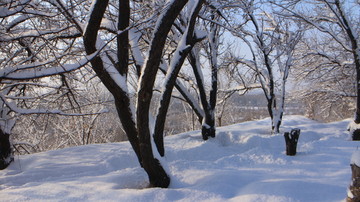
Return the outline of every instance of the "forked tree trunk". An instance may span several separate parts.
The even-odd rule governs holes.
[[[150,137],[148,117],[149,113],[149,104],[151,97],[152,85],[144,87],[144,82],[140,87],[138,99],[147,104],[139,106],[143,106],[138,109],[138,127],[136,128],[130,107],[130,99],[124,86],[120,86],[109,72],[104,64],[103,57],[107,57],[112,62],[119,74],[118,76],[126,77],[128,63],[126,58],[128,58],[128,48],[121,47],[122,41],[118,41],[118,63],[114,63],[109,55],[105,56],[100,55],[91,60],[92,67],[102,82],[115,98],[115,102],[119,116],[129,139],[139,159],[140,163],[148,174],[150,186],[159,187],[169,187],[170,179],[160,164],[158,160],[154,158],[152,151]],[[98,33],[102,19],[108,5],[108,0],[95,0],[83,38],[86,52],[89,55],[97,51],[96,42],[98,39]],[[129,0],[120,0],[120,16],[129,17]],[[159,64],[154,64],[153,59],[156,58],[161,58],[161,52],[163,48],[160,47],[160,56],[153,56],[150,50],[151,59],[149,59],[151,67],[158,67]],[[118,36],[128,43],[128,37],[127,32],[123,32]],[[120,28],[125,27],[128,22],[123,21],[123,18],[119,24]],[[176,3],[181,2],[180,11],[186,2],[180,1],[176,1]],[[157,33],[160,35],[166,35],[162,37],[166,37],[167,33]],[[120,61],[121,58],[125,58],[124,60]],[[147,71],[144,75],[149,74]],[[117,72],[111,72],[112,74]]]
[[[209,42],[210,54],[209,52],[211,67],[211,89],[209,95],[209,100],[208,102],[205,89],[205,85],[202,73],[200,69],[200,59],[195,51],[191,51],[188,58],[191,66],[192,66],[195,77],[199,91],[200,101],[202,105],[204,112],[204,119],[202,123],[202,136],[203,140],[207,140],[210,136],[214,138],[216,134],[215,119],[215,112],[217,97],[217,93],[218,85],[217,87],[218,77],[218,67],[217,63],[218,49],[218,25],[215,23],[211,23],[210,28],[209,38]],[[211,18],[214,22],[215,18],[215,9],[211,15]]]

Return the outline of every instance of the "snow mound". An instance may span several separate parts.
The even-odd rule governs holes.
[[[353,155],[360,143],[349,141],[346,129],[349,120],[325,124],[316,122],[300,116],[285,116],[282,131],[288,131],[294,128],[300,128],[301,132],[298,145],[298,151],[296,156],[285,156],[285,143],[283,135],[270,135],[270,119],[265,119],[237,124],[217,129],[217,137],[204,142],[201,137],[200,131],[194,131],[165,138],[166,155],[162,161],[167,163],[167,168],[172,179],[169,189],[147,188],[147,175],[140,167],[135,155],[128,142],[104,144],[89,145],[16,157],[15,161],[8,169],[0,171],[0,201],[246,201],[287,201],[340,201],[346,198],[348,185],[351,179],[351,173],[349,162],[358,162],[359,151]]]

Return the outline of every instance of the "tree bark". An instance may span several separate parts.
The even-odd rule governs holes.
[[[205,136],[214,138],[216,133],[215,120],[215,111],[217,99],[218,79],[218,66],[217,62],[218,52],[218,27],[215,23],[211,23],[210,26],[209,46],[210,52],[211,74],[211,89],[209,93],[209,106],[210,108],[208,112],[208,116],[206,120],[205,118],[205,124],[210,127],[209,128],[203,127],[204,132],[203,137]],[[211,18],[214,22],[215,20],[215,14],[216,10],[214,8],[212,11]]]
[[[203,140],[207,140],[209,136],[210,137],[215,137],[215,129],[210,126],[214,126],[215,122],[216,121],[212,121],[211,107],[207,100],[204,82],[202,79],[201,73],[198,68],[197,65],[197,59],[195,54],[192,50],[188,58],[193,70],[197,84],[199,90],[200,100],[201,103],[204,111],[204,119],[202,125],[202,130],[201,128]]]
[[[149,176],[150,186],[167,188],[170,182],[170,178],[162,167],[158,160],[154,157],[151,144],[151,135],[149,125],[149,120],[150,104],[152,97],[152,93],[157,71],[159,67],[166,39],[173,23],[187,2],[188,1],[172,1],[158,21],[157,25],[154,30],[153,38],[150,44],[150,48],[147,61],[145,65],[139,82],[140,84],[138,92],[137,105],[137,126],[143,167]]]
[[[349,187],[348,194],[348,196],[346,200],[348,202],[356,202],[360,201],[360,167],[359,167],[355,164],[351,164],[352,175],[352,179],[351,184]]]
[[[339,12],[339,17],[341,21],[341,25],[349,39],[351,46],[351,52],[353,56],[355,65],[356,73],[356,91],[357,95],[356,102],[356,109],[354,121],[356,124],[360,124],[360,55],[359,38],[355,37],[358,35],[354,33],[350,23],[349,22],[348,18],[344,12],[343,11],[343,6],[342,6],[340,1],[339,0],[335,0],[335,5]],[[352,134],[353,136],[354,138],[354,134]]]
[[[180,58],[174,58],[178,60],[170,62],[173,67],[170,67],[169,71],[166,75],[167,82],[165,84],[165,89],[163,93],[161,98],[160,105],[156,119],[154,133],[154,140],[158,151],[161,156],[164,156],[165,153],[163,140],[164,134],[164,128],[166,120],[166,116],[169,106],[173,89],[176,83],[176,81],[179,72],[188,54],[198,40],[194,34],[195,21],[200,10],[202,6],[203,0],[199,0],[195,10],[190,17],[188,26],[186,31],[183,35],[183,37],[186,37],[186,48],[179,50],[178,49],[183,47],[178,47],[174,55],[179,54]],[[182,44],[177,45],[181,46]]]
[[[2,170],[8,167],[9,164],[13,161],[11,145],[9,139],[9,134],[2,132],[4,131],[0,129],[0,170]]]
[[[116,108],[121,122],[129,140],[137,156],[141,165],[142,160],[140,152],[140,147],[139,142],[137,136],[137,132],[133,116],[131,111],[130,104],[130,99],[128,96],[127,92],[120,88],[110,75],[105,68],[102,60],[100,56],[96,56],[93,60],[90,61],[92,68],[105,86],[111,93],[114,96]],[[87,27],[85,31],[83,39],[86,53],[89,55],[97,51],[96,46],[97,37],[101,22],[103,16],[107,6],[109,0],[102,0],[96,2],[94,6],[93,11],[90,16]],[[124,65],[117,64],[116,69],[124,73],[127,70],[121,70],[119,69],[129,64],[122,64]],[[126,51],[122,50],[123,52],[119,51],[118,54],[126,54]]]

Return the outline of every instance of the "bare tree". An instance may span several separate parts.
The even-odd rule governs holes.
[[[151,186],[162,187],[166,187],[170,184],[170,179],[161,165],[158,159],[154,156],[152,145],[152,132],[150,128],[151,123],[149,119],[150,109],[154,86],[157,74],[163,55],[167,37],[175,20],[188,1],[170,1],[158,8],[162,9],[161,14],[158,16],[150,38],[146,54],[148,58],[141,64],[137,63],[139,77],[137,90],[136,117],[131,106],[131,99],[127,87],[127,81],[129,61],[129,43],[134,45],[139,43],[129,42],[129,30],[136,25],[130,25],[130,14],[131,10],[129,0],[119,1],[119,6],[118,21],[116,35],[117,42],[116,43],[117,53],[115,54],[109,49],[105,47],[103,51],[91,60],[92,67],[106,87],[111,92],[114,97],[119,117],[130,141],[139,159],[140,163],[148,174]],[[177,72],[182,65],[184,59],[189,48],[197,41],[194,37],[193,31],[197,14],[201,7],[202,1],[193,1],[191,5],[197,5],[193,8],[188,6],[191,15],[187,31],[183,36],[173,57],[171,63],[165,90],[164,95],[166,98],[171,93],[176,77]],[[101,24],[109,2],[107,1],[94,1],[84,32],[84,41],[85,49],[88,55],[93,54],[102,49],[101,42],[100,34]],[[133,51],[133,58],[139,57]],[[165,97],[164,101],[161,105],[167,102]],[[161,139],[158,145],[163,144]]]
[[[280,127],[284,111],[286,91],[286,83],[289,75],[290,69],[293,65],[293,56],[296,46],[302,35],[302,29],[301,24],[294,22],[282,17],[261,9],[262,2],[252,0],[248,1],[242,1],[239,6],[242,10],[246,20],[238,29],[230,29],[234,36],[238,37],[248,46],[251,53],[251,59],[243,58],[238,59],[239,63],[255,72],[267,101],[267,108],[272,121],[272,132],[279,133]]]
[[[308,30],[310,34],[306,34],[301,42],[296,54],[298,55],[295,67],[293,72],[296,80],[296,89],[292,94],[293,99],[302,100],[306,106],[306,115],[310,118],[327,122],[332,121],[342,120],[352,115],[355,108],[356,90],[356,85],[354,77],[356,73],[351,60],[351,55],[340,49],[334,41],[327,35],[322,34],[315,30]]]
[[[300,19],[312,26],[319,32],[328,36],[337,44],[338,48],[350,56],[349,60],[339,62],[352,64],[356,72],[355,76],[356,92],[356,109],[354,123],[351,127],[355,130],[360,122],[360,88],[359,84],[360,80],[360,69],[359,26],[358,19],[359,17],[356,11],[358,11],[360,6],[359,2],[350,2],[346,5],[345,1],[336,0],[332,1],[326,0],[318,0],[314,2],[300,1],[302,2],[290,1],[285,5],[279,3],[276,5],[280,5],[287,10],[290,16]],[[313,12],[309,12],[305,10],[300,10],[301,7],[297,7],[295,6],[301,3],[307,4],[311,7]],[[330,52],[322,52],[322,57],[329,59],[334,57],[334,53]],[[334,67],[338,66],[335,62]]]
[[[24,115],[39,114],[50,114],[80,116],[79,107],[76,98],[76,91],[69,81],[67,76],[85,66],[93,56],[75,59],[81,50],[79,48],[77,38],[81,36],[66,19],[57,13],[57,9],[51,6],[52,1],[18,1],[6,0],[1,2],[0,6],[2,11],[0,15],[1,20],[0,27],[0,31],[1,35],[0,40],[1,46],[0,53],[2,57],[0,61],[0,89],[1,119],[0,124],[1,134],[12,134],[12,130],[16,125],[18,119]],[[79,72],[71,74],[75,78]]]

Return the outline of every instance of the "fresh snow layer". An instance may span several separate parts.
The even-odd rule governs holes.
[[[357,149],[359,142],[350,141],[346,128],[351,119],[338,122],[324,124],[313,121],[300,116],[284,116],[282,132],[289,131],[293,128],[300,128],[301,132],[298,144],[298,152],[296,156],[285,156],[285,141],[283,135],[270,135],[270,118],[218,128],[216,138],[203,141],[199,131],[165,137],[166,157],[161,161],[167,163],[166,167],[172,180],[169,188],[165,189],[157,188],[146,188],[148,183],[146,174],[137,161],[136,157],[128,142],[90,145],[15,157],[15,161],[7,169],[0,171],[0,201],[183,201],[239,201],[243,202],[252,201],[256,202],[323,201],[343,201],[347,195],[347,188],[351,180],[350,164],[352,155]]]

